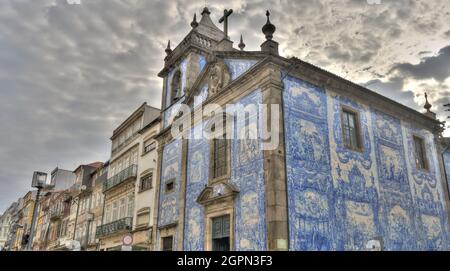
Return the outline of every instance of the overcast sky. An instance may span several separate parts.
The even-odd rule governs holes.
[[[145,101],[159,109],[162,82],[156,75],[163,65],[164,51],[168,38],[174,46],[188,33],[194,12],[199,16],[205,0],[152,1],[148,0],[82,0],[80,5],[67,4],[77,0],[0,0],[0,212],[28,191],[33,171],[37,170],[49,172],[56,167],[73,170],[80,164],[107,160],[110,152],[109,138],[114,128]],[[265,21],[265,9],[271,9],[271,20],[278,28],[273,38],[280,43],[280,53],[285,57],[295,56],[360,84],[364,85],[417,110],[423,110],[423,93],[427,89],[434,110],[444,120],[442,104],[450,99],[450,2],[446,0],[417,1],[413,0],[381,0],[381,5],[371,5],[365,0],[276,0],[272,1],[252,0],[208,0],[212,20],[216,23],[225,8],[232,8],[236,12],[230,19],[230,34],[237,47],[239,35],[243,34],[248,50],[257,50],[264,39],[261,28]]]

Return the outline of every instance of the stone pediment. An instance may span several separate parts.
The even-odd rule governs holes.
[[[219,93],[233,82],[252,68],[261,60],[259,57],[250,54],[246,57],[240,55],[240,58],[223,58],[215,56],[211,57],[202,73],[198,76],[196,81],[188,92],[188,95],[186,101],[187,104],[192,104],[193,100],[195,96],[201,97],[201,102],[202,102]]]
[[[198,77],[196,81],[191,89],[188,93],[188,96],[186,100],[187,105],[191,103],[195,96],[201,96],[203,101],[212,96],[218,93],[227,86],[228,86],[231,81],[231,72],[226,64],[223,59],[217,59],[209,63]]]
[[[223,182],[215,184],[208,186],[206,186],[200,194],[197,200],[198,203],[205,206],[221,200],[228,201],[232,201],[239,192],[238,188],[234,185],[228,182]]]

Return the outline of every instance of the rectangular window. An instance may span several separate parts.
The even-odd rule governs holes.
[[[226,132],[227,124],[224,116],[222,128],[223,130],[222,138],[217,138],[213,139],[213,144],[212,148],[213,152],[211,164],[212,168],[212,178],[214,179],[218,178],[223,177],[227,175],[228,169],[228,141],[226,138]],[[216,127],[213,127],[213,131],[218,133],[221,131],[215,131]]]
[[[162,251],[172,251],[173,249],[173,236],[170,236],[162,238]]]
[[[138,155],[138,150],[137,150],[132,153],[132,157],[130,158],[132,158],[131,163],[133,165],[137,165]]]
[[[144,148],[143,153],[146,154],[151,152],[155,150],[156,148],[156,142],[152,140],[147,140],[149,141],[144,142]]]
[[[428,170],[428,166],[426,152],[424,141],[423,139],[417,136],[413,136],[415,153],[415,158],[417,169],[422,170]]]
[[[133,217],[134,215],[133,216],[134,208],[134,194],[130,194],[128,197],[127,214],[128,217]]]
[[[126,215],[126,198],[122,198],[120,201],[120,206],[119,219],[124,218]]]
[[[118,220],[118,203],[116,200],[113,204],[112,211],[112,221],[114,221]]]
[[[165,185],[165,193],[171,193],[174,189],[174,181],[176,180],[172,179],[168,181],[167,181]]]
[[[214,218],[212,220],[212,247],[213,251],[230,251],[230,217],[231,216],[227,215],[225,216]]]
[[[148,175],[141,178],[140,183],[140,187],[139,187],[140,192],[145,191],[151,189],[152,189],[153,174],[152,173]]]
[[[226,139],[214,139],[213,148],[214,148],[213,167],[213,178],[219,178],[226,175],[227,173],[227,163],[228,165],[227,150],[228,144]]]
[[[350,149],[360,151],[362,148],[360,133],[359,118],[357,112],[347,109],[343,109],[342,114],[342,124],[343,138],[345,146]]]
[[[211,155],[211,159],[210,178],[214,180],[214,179],[221,178],[225,177],[228,173],[228,152],[229,144],[227,138],[227,123],[225,115],[223,118],[222,132],[221,130],[215,130],[219,128],[214,126],[213,125],[212,130],[216,138],[213,139],[211,148],[212,152]]]
[[[107,224],[107,223],[111,222],[111,205],[108,204],[105,208],[105,212],[104,223]]]
[[[137,226],[139,227],[148,226],[150,219],[150,212],[145,213],[139,214],[138,213],[137,220]]]

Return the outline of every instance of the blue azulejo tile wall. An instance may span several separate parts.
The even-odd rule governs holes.
[[[231,177],[230,181],[240,191],[235,200],[235,245],[234,249],[239,251],[254,250],[263,250],[267,249],[266,240],[265,199],[264,170],[263,165],[263,156],[259,139],[249,139],[245,140],[231,140]],[[184,232],[184,249],[190,251],[204,250],[205,228],[204,207],[196,202],[197,198],[208,183],[209,173],[209,141],[205,139],[190,139],[188,145],[188,155],[186,195],[186,206]],[[243,133],[247,131],[255,131],[255,129],[244,129],[248,127],[259,125],[260,120],[257,113],[248,116],[244,123],[234,120],[234,133]],[[250,105],[258,106],[262,101],[261,92],[258,90],[241,99],[237,104],[245,106]],[[191,132],[195,134],[201,133],[201,129],[204,124],[198,124]],[[220,189],[217,185],[215,188]]]
[[[159,212],[158,227],[166,226],[177,222],[179,213],[178,206],[180,184],[182,151],[181,140],[175,140],[164,147],[161,168],[160,196],[159,205]],[[170,192],[166,191],[166,182],[173,182],[173,188]]]
[[[209,171],[209,141],[201,136],[204,124],[202,123],[194,127],[191,131],[193,139],[189,140],[188,147],[186,194],[185,225],[184,226],[184,250],[189,251],[200,251],[204,250],[204,234],[205,230],[204,215],[204,207],[196,201],[203,189],[208,185]]]
[[[180,181],[182,166],[181,168],[182,158],[182,144],[181,140],[175,140],[164,147],[162,156],[159,200],[158,213],[158,227],[168,226],[178,222],[179,216],[179,201]],[[169,182],[173,182],[173,188],[170,192],[166,190],[166,184]],[[174,248],[177,248],[177,239],[174,235]],[[156,239],[159,240],[159,234]]]
[[[368,241],[375,239],[382,241],[385,250],[443,250],[448,248],[448,227],[436,151],[432,134],[426,131],[417,129],[411,124],[345,97],[315,86],[294,77],[286,76],[284,80],[284,101],[287,181],[288,197],[290,250],[364,250]],[[341,111],[344,106],[358,112],[362,145],[359,151],[348,150],[344,145],[341,124]],[[419,135],[425,139],[430,169],[426,172],[417,170],[414,159],[413,134]]]
[[[284,81],[285,89],[283,94],[286,141],[286,159],[288,202],[289,213],[288,217],[289,223],[290,250],[330,250],[335,249],[336,219],[335,200],[331,174],[331,169],[328,134],[326,94],[324,90],[291,77],[286,77]]]
[[[260,110],[256,110],[246,118],[235,122],[235,128],[236,138],[248,138],[232,140],[231,155],[232,161],[231,182],[239,189],[239,193],[236,198],[235,209],[236,214],[235,235],[235,249],[239,251],[258,251],[267,249],[266,213],[265,202],[265,189],[263,157],[261,135],[244,137],[242,133],[262,132],[262,129],[256,129],[256,127],[261,127],[262,122]],[[258,105],[262,104],[262,94],[260,90],[256,90],[251,94],[241,99],[237,104],[244,107],[251,106],[258,108]]]
[[[442,176],[440,172],[438,154],[435,144],[434,136],[428,131],[418,128],[412,123],[405,123],[402,128],[403,130],[403,141],[406,142],[405,147],[405,151],[407,159],[409,176],[415,209],[416,232],[419,233],[420,239],[417,247],[422,250],[437,250],[450,249],[448,232],[449,228],[448,223],[448,218],[445,206],[445,196],[443,184],[446,180],[441,180]],[[426,152],[426,159],[429,166],[428,170],[417,170],[414,152],[414,140],[413,136],[418,136],[424,139]]]

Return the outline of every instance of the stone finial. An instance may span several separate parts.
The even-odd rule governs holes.
[[[428,111],[424,113],[426,114],[425,115],[431,118],[436,119],[436,113],[435,113],[430,110],[432,107],[433,106],[429,103],[428,98],[428,96],[426,92],[425,95],[424,94],[426,101],[426,102],[424,106],[424,108]]]
[[[172,53],[171,44],[170,46],[170,41],[169,39],[167,46],[167,47],[165,51],[167,55],[171,54]]]
[[[165,48],[166,55],[165,60],[167,60],[172,53],[172,50],[170,45],[170,41],[169,39],[167,46],[166,50]]]
[[[246,45],[243,41],[243,37],[241,33],[240,42],[238,46],[239,47],[242,52],[246,46]]]
[[[267,20],[266,24],[263,26],[262,31],[264,33],[267,40],[272,40],[273,36],[274,32],[275,34],[276,29],[275,25],[273,25],[270,21],[270,12],[267,10],[266,12]]]
[[[275,55],[279,55],[278,49],[279,45],[276,41],[273,40],[273,35],[276,30],[276,27],[270,21],[270,13],[268,10],[266,13],[267,19],[267,23],[263,26],[262,31],[265,35],[266,39],[261,46],[261,51],[264,52]]]
[[[194,13],[193,21],[191,23],[191,27],[195,29],[197,26],[198,28],[198,21],[197,23],[196,13]]]
[[[429,102],[428,100],[428,96],[426,92],[425,91],[425,96],[426,102],[424,106],[424,107],[427,111],[428,112],[432,112],[429,110],[433,107],[432,106]]]
[[[206,14],[208,15],[212,14],[211,13],[208,8],[208,7],[205,6],[201,14],[202,15]]]

